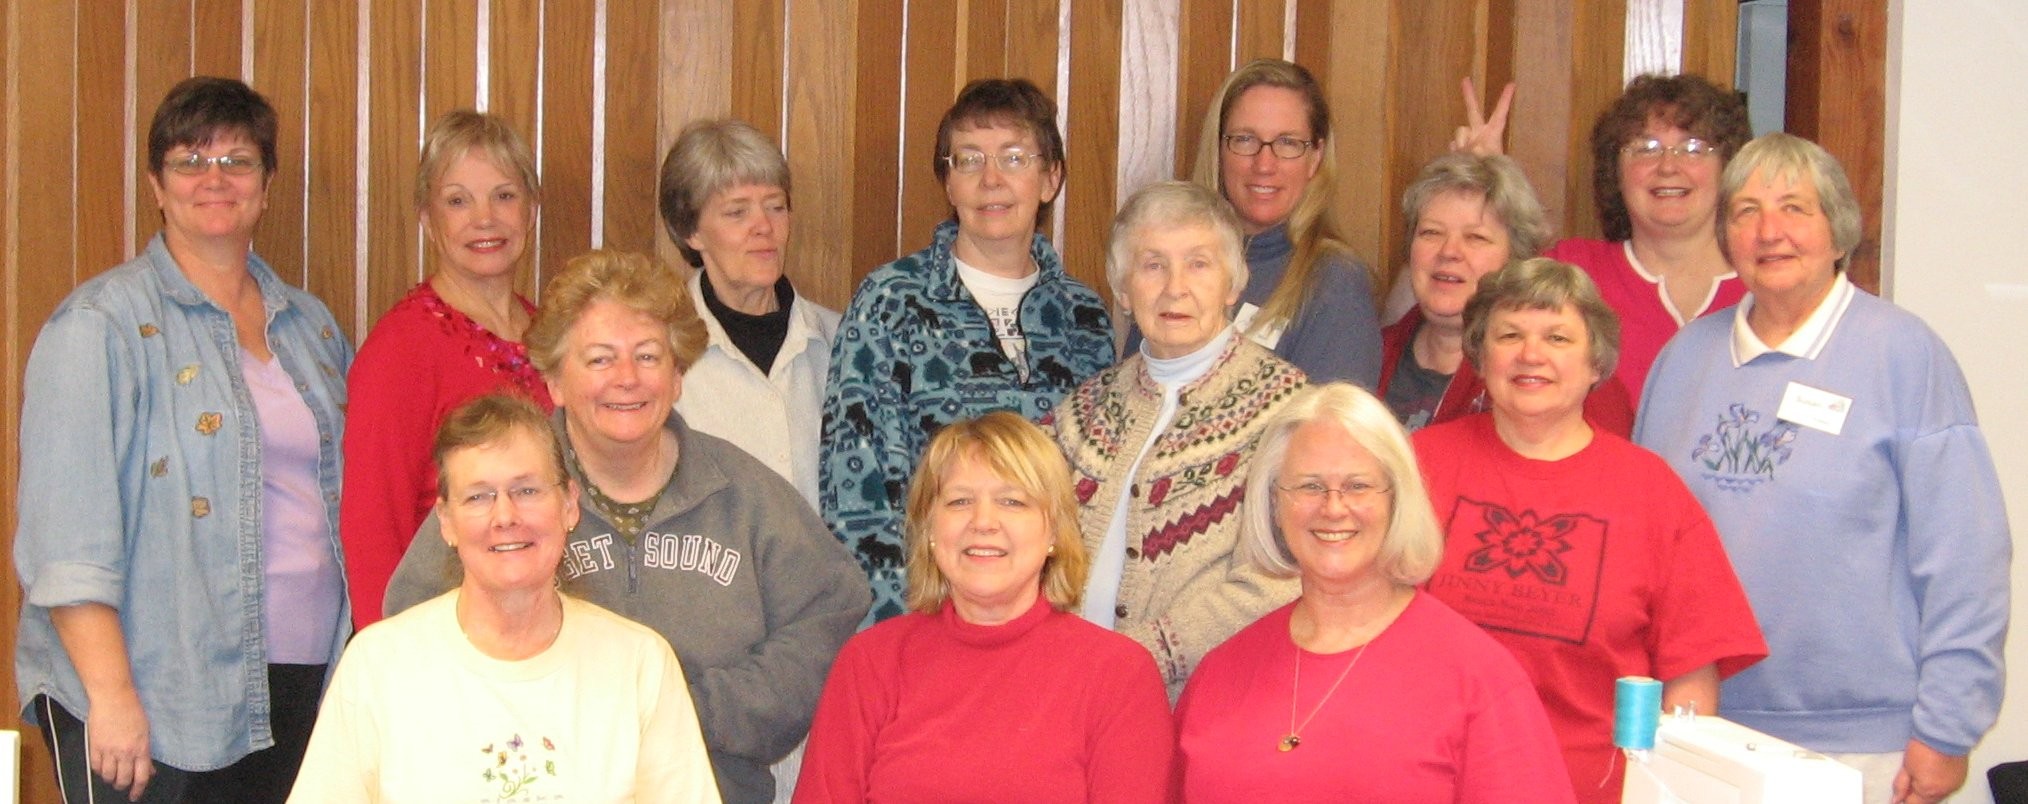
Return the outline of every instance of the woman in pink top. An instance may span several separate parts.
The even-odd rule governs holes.
[[[1742,96],[1695,75],[1646,75],[1636,78],[1595,123],[1591,137],[1595,199],[1605,240],[1569,238],[1551,247],[1544,256],[1583,267],[1621,320],[1622,340],[1618,376],[1638,401],[1652,361],[1663,345],[1688,321],[1738,302],[1745,289],[1718,248],[1717,234],[1718,177],[1725,164],[1753,136]]]
[[[1618,376],[1638,403],[1651,364],[1663,345],[1688,321],[1739,302],[1745,289],[1717,246],[1718,177],[1725,165],[1753,135],[1742,96],[1696,75],[1641,75],[1596,119],[1591,136],[1595,202],[1604,239],[1570,238],[1556,243],[1542,255],[1583,268],[1620,320],[1622,337]],[[1489,117],[1481,114],[1475,90],[1468,80],[1464,85],[1469,125],[1460,128],[1451,148],[1483,155],[1500,153],[1512,90],[1511,84]]]

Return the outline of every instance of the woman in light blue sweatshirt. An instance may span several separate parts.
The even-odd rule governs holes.
[[[1649,377],[1634,435],[1675,467],[1715,521],[1764,630],[1771,656],[1723,684],[1726,717],[1806,747],[1835,754],[1866,772],[1867,800],[1938,800],[1964,783],[1969,751],[1997,719],[2004,677],[2002,651],[2008,617],[2010,538],[1998,481],[1963,375],[1943,342],[1913,315],[1854,287],[1842,270],[1861,233],[1858,204],[1837,161],[1813,142],[1772,133],[1747,145],[1725,170],[1721,188],[1722,245],[1751,294],[1732,312],[1689,323],[1662,351]]]

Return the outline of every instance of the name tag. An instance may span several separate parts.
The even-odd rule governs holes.
[[[1252,321],[1262,308],[1250,303],[1242,303],[1233,316],[1233,322],[1238,331],[1245,333],[1258,345],[1269,350],[1275,349],[1286,328],[1286,324],[1269,327],[1264,327],[1257,331],[1248,332]]]
[[[1850,398],[1794,382],[1789,382],[1776,415],[1779,419],[1834,435],[1839,435],[1851,407],[1852,402]]]

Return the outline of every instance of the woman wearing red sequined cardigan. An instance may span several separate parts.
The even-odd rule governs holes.
[[[1127,201],[1113,227],[1108,273],[1119,307],[1131,314],[1144,337],[1137,352],[1078,387],[1056,408],[1056,438],[1072,465],[1080,507],[1080,527],[1093,562],[1084,602],[1085,618],[1128,635],[1150,649],[1173,699],[1202,655],[1267,612],[1293,600],[1299,589],[1295,581],[1268,577],[1236,558],[1247,464],[1266,420],[1306,384],[1304,372],[1234,332],[1228,313],[1247,281],[1239,225],[1231,210],[1214,193],[1194,185],[1170,181],[1145,188]]]

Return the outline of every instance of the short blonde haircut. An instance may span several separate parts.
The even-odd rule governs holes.
[[[1226,201],[1211,190],[1189,182],[1165,181],[1151,184],[1135,192],[1124,202],[1112,225],[1107,255],[1106,278],[1116,297],[1125,292],[1128,271],[1134,263],[1138,236],[1145,227],[1172,227],[1203,224],[1219,237],[1220,249],[1235,294],[1243,292],[1249,280],[1249,269],[1245,260],[1243,230],[1237,215]]]
[[[1432,575],[1443,554],[1443,540],[1408,437],[1391,411],[1370,393],[1347,382],[1334,382],[1306,387],[1267,422],[1248,473],[1239,556],[1266,574],[1278,577],[1298,576],[1301,571],[1275,521],[1276,488],[1294,431],[1311,422],[1331,422],[1337,424],[1380,463],[1392,496],[1391,516],[1375,560],[1376,569],[1393,583],[1405,587],[1421,584]]]
[[[950,583],[937,566],[930,545],[930,515],[947,478],[964,458],[981,461],[1002,479],[1018,487],[1036,501],[1051,532],[1054,551],[1042,566],[1041,593],[1056,610],[1071,611],[1079,607],[1088,571],[1088,559],[1078,527],[1078,505],[1074,495],[1069,465],[1053,440],[1042,429],[1011,411],[994,411],[974,419],[956,421],[940,429],[931,440],[910,485],[906,508],[907,606],[912,612],[935,613],[951,595]]]
[[[419,214],[429,208],[434,188],[463,155],[476,151],[481,154],[498,169],[511,176],[524,187],[532,204],[540,203],[540,184],[532,154],[524,141],[505,120],[493,115],[468,109],[457,109],[445,114],[432,124],[424,138],[416,176],[414,203]]]
[[[1617,366],[1620,346],[1620,328],[1618,318],[1587,274],[1574,265],[1543,257],[1513,262],[1482,277],[1464,312],[1464,354],[1475,370],[1483,374],[1483,349],[1492,313],[1503,311],[1534,310],[1560,311],[1566,304],[1574,308],[1587,327],[1589,360],[1602,384]]]
[[[586,310],[595,302],[611,301],[640,312],[667,325],[669,343],[678,371],[686,372],[704,352],[708,335],[692,304],[685,281],[671,268],[644,254],[609,250],[595,250],[573,258],[543,289],[540,311],[523,337],[531,360],[545,377],[554,381],[564,356],[566,336]]]

